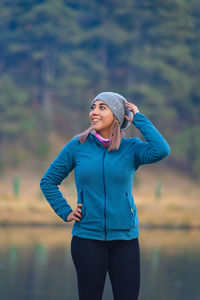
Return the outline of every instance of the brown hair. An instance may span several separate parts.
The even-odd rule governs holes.
[[[108,152],[115,150],[117,150],[120,146],[121,140],[124,135],[125,137],[125,133],[124,131],[120,129],[120,125],[119,121],[115,118],[112,124],[111,131],[111,140],[108,147]],[[83,143],[87,140],[87,138],[89,135],[92,129],[92,127],[90,127],[83,132],[78,135],[79,137],[80,142]]]

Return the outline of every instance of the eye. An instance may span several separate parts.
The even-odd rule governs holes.
[[[100,105],[100,109],[103,110],[106,108],[105,105]]]
[[[90,108],[92,111],[94,109],[94,105],[91,105]]]

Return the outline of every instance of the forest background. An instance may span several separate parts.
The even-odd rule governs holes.
[[[77,299],[74,294],[76,279],[70,256],[71,228],[73,222],[64,222],[53,211],[40,190],[40,180],[49,165],[63,147],[73,136],[90,126],[88,116],[92,99],[101,91],[113,91],[122,94],[127,100],[136,104],[141,112],[147,116],[166,139],[172,149],[170,155],[156,164],[142,166],[136,173],[133,185],[133,193],[140,224],[140,240],[142,265],[141,299],[199,299],[200,197],[200,0],[194,0],[0,0],[0,258],[0,287],[2,299],[39,299],[63,299],[69,295],[69,299]],[[77,206],[77,195],[72,172],[59,188],[73,209]],[[132,124],[126,131],[128,138],[137,135],[144,139]],[[58,226],[64,226],[63,230],[58,230]]]
[[[200,176],[200,69],[200,2],[196,0],[187,1],[183,0],[134,0],[101,0],[76,0],[28,0],[1,0],[0,5],[0,149],[0,170],[2,175],[7,168],[13,168],[32,163],[32,169],[49,162],[58,149],[57,141],[63,141],[63,145],[73,136],[89,127],[88,115],[92,98],[102,91],[114,91],[122,94],[127,100],[136,104],[142,113],[147,115],[168,141],[171,147],[171,154],[165,163],[185,172],[197,180]],[[131,125],[127,131],[127,136],[133,136],[135,129]]]

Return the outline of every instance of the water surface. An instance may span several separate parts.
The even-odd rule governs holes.
[[[34,228],[30,227],[18,228],[14,227],[4,228],[0,228],[0,299],[5,300],[56,300],[65,299],[74,300],[78,299],[78,294],[76,282],[76,275],[70,252],[71,232],[71,225],[64,228],[56,227],[48,227]],[[140,300],[200,300],[200,235],[199,231],[151,230],[141,230],[140,237],[141,259],[141,281]],[[109,278],[107,276],[103,298],[103,300],[113,300]]]

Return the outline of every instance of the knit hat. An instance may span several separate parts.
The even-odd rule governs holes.
[[[127,129],[130,124],[130,123],[127,119],[126,121],[125,115],[129,116],[131,118],[133,117],[133,113],[129,111],[128,107],[124,106],[127,101],[124,97],[117,93],[111,92],[103,92],[99,94],[93,99],[92,104],[97,100],[101,100],[107,104],[112,112],[119,122],[120,124],[120,128],[123,129]]]

